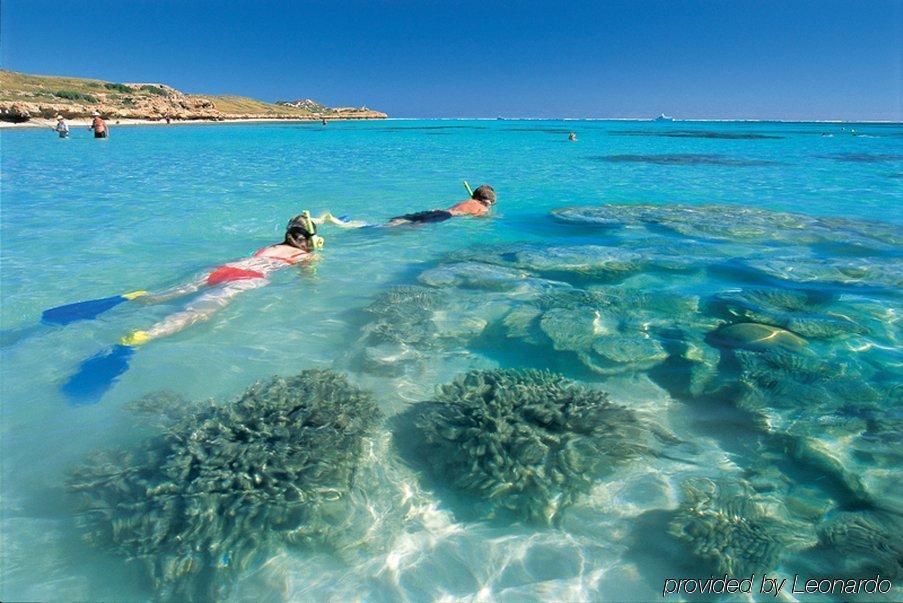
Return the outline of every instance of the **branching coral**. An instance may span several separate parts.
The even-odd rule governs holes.
[[[209,598],[216,595],[217,579],[248,568],[258,553],[283,544],[337,544],[353,516],[349,495],[365,438],[381,416],[370,395],[350,385],[344,377],[328,371],[308,370],[288,379],[278,378],[251,386],[234,404],[185,407],[176,416],[167,404],[172,419],[163,433],[144,442],[135,452],[121,451],[98,455],[75,471],[69,486],[80,494],[85,506],[84,521],[89,541],[112,548],[129,559],[144,561],[155,588],[164,598]],[[152,404],[137,405],[150,411]]]
[[[792,524],[769,513],[766,503],[755,499],[753,489],[744,482],[716,482],[703,478],[687,479],[683,485],[683,501],[669,527],[670,533],[687,546],[695,556],[708,565],[706,570],[718,575],[741,577],[772,570],[784,552],[810,545],[813,538],[800,531],[802,526]]]
[[[473,371],[440,388],[434,400],[423,404],[424,410],[415,423],[423,444],[424,464],[446,482],[510,511],[519,517],[549,523],[567,506],[620,463],[653,449],[651,432],[632,411],[611,402],[604,392],[584,387],[550,372],[531,370]]]
[[[444,295],[438,290],[430,287],[412,286],[397,286],[389,289],[380,295],[366,310],[376,320],[367,327],[367,344],[374,345],[390,343],[415,344],[422,347],[431,345],[435,336],[435,328],[432,323],[433,313],[444,305]]]
[[[903,576],[903,519],[898,515],[879,512],[839,513],[819,529],[819,537],[822,545],[833,549],[842,556],[847,570],[852,572],[857,576],[871,577],[877,571],[883,578],[896,579]]]

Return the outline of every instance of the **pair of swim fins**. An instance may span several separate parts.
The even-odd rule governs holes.
[[[80,405],[96,403],[121,375],[128,369],[130,360],[134,352],[134,347],[117,343],[110,348],[82,362],[77,372],[64,383],[61,390],[73,405]],[[147,295],[146,291],[137,291],[118,295],[73,303],[49,309],[43,312],[41,321],[46,324],[65,325],[84,320],[90,320],[123,303]]]

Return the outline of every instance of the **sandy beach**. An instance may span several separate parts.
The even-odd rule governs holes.
[[[174,120],[168,123],[164,120],[136,119],[130,119],[106,120],[111,127],[126,126],[144,126],[148,125],[169,126],[206,124],[248,123],[304,122],[319,122],[322,118],[291,118],[281,117],[277,118],[220,119],[216,120]],[[56,124],[56,119],[34,118],[26,122],[17,123],[0,121],[0,129],[43,128],[54,128]],[[66,119],[66,121],[70,128],[87,127],[92,123],[90,119]],[[358,121],[370,118],[334,118],[326,121]]]

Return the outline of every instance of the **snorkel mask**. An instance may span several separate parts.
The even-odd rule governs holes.
[[[302,213],[292,218],[287,225],[287,233],[297,233],[304,237],[308,242],[311,250],[315,250],[322,249],[326,243],[322,236],[317,235],[316,225],[311,218],[308,210],[304,210]]]

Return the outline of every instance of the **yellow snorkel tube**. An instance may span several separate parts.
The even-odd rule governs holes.
[[[312,250],[317,250],[321,249],[325,246],[325,242],[324,238],[316,234],[317,232],[316,225],[312,218],[311,218],[309,210],[304,210],[300,215],[302,225],[311,235],[309,239],[310,241]]]

